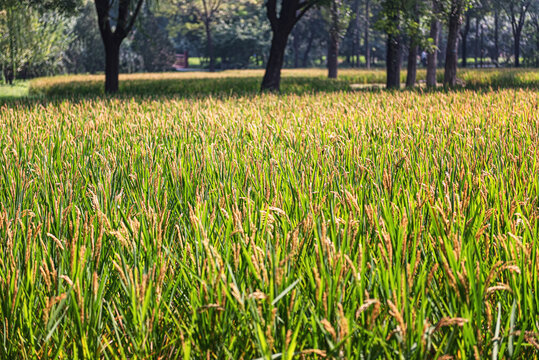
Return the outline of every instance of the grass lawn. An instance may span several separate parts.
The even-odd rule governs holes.
[[[17,82],[13,85],[6,85],[0,84],[0,100],[11,99],[15,99],[24,97],[28,96],[28,90],[29,82],[26,81],[22,82]]]
[[[102,77],[63,77],[34,80],[29,87],[34,97],[0,103],[0,248],[0,359],[361,359],[534,359],[539,355],[539,111],[538,74],[536,70],[462,72],[470,89],[425,91],[350,90],[350,84],[384,82],[380,72],[343,71],[341,81],[326,81],[321,70],[285,71],[282,95],[258,93],[260,71],[243,72],[135,75],[124,76],[119,96],[100,96]]]

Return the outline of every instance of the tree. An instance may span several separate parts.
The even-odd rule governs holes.
[[[450,3],[449,13],[448,32],[445,63],[444,82],[444,86],[454,87],[457,83],[457,74],[458,56],[457,52],[459,31],[461,23],[463,11],[465,7],[465,0],[451,0]]]
[[[485,29],[485,19],[491,10],[491,0],[467,0],[470,8],[466,13],[466,19],[464,37],[461,31],[463,59],[463,67],[466,67],[467,53],[468,48],[467,45],[467,35],[470,29],[471,18],[475,18],[474,53],[474,66],[477,67],[482,66],[483,52],[483,44]]]
[[[94,0],[98,18],[98,25],[105,49],[105,92],[110,93],[118,92],[119,84],[120,47],[122,42],[131,31],[142,6],[144,0]]]
[[[534,9],[535,11],[531,12],[531,20],[530,22],[533,29],[533,38],[535,38],[535,53],[534,51],[535,59],[535,66],[539,68],[539,4],[536,3]]]
[[[6,83],[12,84],[15,79],[17,71],[18,56],[17,56],[19,47],[17,43],[18,36],[21,32],[19,27],[21,24],[17,18],[20,12],[21,6],[15,1],[6,1],[1,3],[0,11],[0,30],[2,30],[0,40],[0,60],[2,64],[2,75]]]
[[[385,32],[387,37],[386,60],[386,70],[387,74],[386,87],[398,89],[400,87],[401,53],[402,49],[400,25],[403,8],[403,3],[399,0],[384,0],[382,4],[382,18],[378,23],[378,27]]]
[[[460,34],[462,43],[462,67],[467,67],[467,60],[468,56],[467,51],[467,46],[468,34],[470,30],[471,20],[471,18],[470,11],[467,11],[465,15],[465,23],[464,27],[460,30]]]
[[[327,49],[322,49],[321,45],[325,45],[327,41],[327,30],[319,24],[325,21],[320,10],[315,8],[304,15],[294,28],[291,34],[293,43],[294,57],[294,67],[298,67],[300,66],[305,68],[309,66],[314,53],[318,54]]]
[[[151,72],[156,72],[170,70],[175,60],[172,44],[166,31],[166,23],[163,18],[157,17],[147,4],[142,11],[143,15],[134,31],[132,46],[133,50],[142,58],[144,71]]]
[[[90,3],[86,3],[79,11],[71,30],[75,40],[71,42],[66,52],[67,71],[71,73],[96,73],[102,71],[105,67],[105,54],[99,29],[95,25],[97,21],[97,16],[95,10],[94,4]]]
[[[63,66],[64,53],[71,39],[69,34],[67,22],[62,8],[57,10],[45,8],[37,1],[30,2],[26,1],[4,0],[0,2],[0,65],[4,81],[11,83],[19,77],[25,78],[31,76],[59,73]],[[58,2],[59,5],[67,6],[67,2]]]
[[[436,88],[437,84],[437,80],[436,76],[437,68],[438,47],[440,28],[441,27],[440,22],[438,19],[438,0],[433,0],[434,15],[431,18],[430,23],[429,42],[429,46],[427,54],[427,70],[426,83],[427,87],[432,88]]]
[[[280,0],[280,10],[278,13],[278,0],[267,0],[266,5],[267,16],[270,22],[272,33],[272,39],[269,57],[261,87],[262,90],[279,91],[280,89],[281,70],[283,65],[286,46],[290,34],[295,25],[303,16],[308,11],[316,5],[322,2],[321,0]]]
[[[352,38],[353,49],[352,53],[355,57],[355,61],[352,66],[360,67],[360,45],[361,35],[360,31],[361,23],[361,8],[360,4],[361,4],[360,0],[355,0],[353,9],[354,17],[353,21],[351,23],[351,28],[353,39]]]
[[[501,2],[501,3],[510,19],[511,27],[513,36],[514,44],[514,56],[515,58],[514,63],[515,67],[520,67],[520,46],[522,30],[525,22],[526,15],[531,4],[532,4],[532,0],[507,0]]]
[[[479,37],[480,31],[480,19],[478,15],[475,20],[475,31],[474,46],[475,44],[474,53],[474,65],[477,69],[479,62],[478,63],[478,58],[480,51],[480,44]]]
[[[215,72],[215,55],[214,46],[213,27],[221,11],[229,0],[178,0],[178,5],[184,12],[193,14],[203,25],[206,38],[206,52],[209,59],[209,72]]]
[[[214,27],[215,39],[215,56],[222,58],[221,68],[244,68],[248,67],[253,63],[257,65],[264,62],[263,60],[269,46],[269,41],[268,36],[270,32],[269,25],[265,20],[266,17],[264,9],[256,1],[236,1],[227,5],[226,10],[226,16],[222,15]]]
[[[369,39],[370,21],[370,0],[365,0],[365,19],[364,40],[365,54],[366,68],[370,70],[371,62],[371,52]]]
[[[20,2],[26,5],[41,12],[51,11],[55,11],[62,14],[72,14],[79,9],[83,2],[82,0],[24,0]]]
[[[328,78],[337,78],[338,70],[338,64],[339,46],[347,26],[352,16],[351,8],[342,0],[331,0],[326,12],[326,17],[329,24],[328,52],[327,56]]]
[[[425,10],[419,0],[410,0],[405,2],[406,24],[407,34],[409,38],[409,45],[407,69],[406,87],[410,87],[411,88],[415,86],[417,74],[417,58],[420,44],[422,43],[422,39],[420,18],[423,14]]]
[[[497,1],[495,1],[493,5],[494,9],[494,42],[493,61],[496,67],[499,67],[499,58],[500,54],[499,43],[499,36],[500,22],[499,7]]]

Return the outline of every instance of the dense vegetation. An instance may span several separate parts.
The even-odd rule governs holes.
[[[209,69],[212,62],[215,69],[262,68],[269,58],[271,31],[263,0],[205,0],[208,4],[218,6],[210,16],[204,12],[203,0],[162,0],[145,2],[131,34],[123,41],[120,56],[120,70],[125,73],[142,72],[171,71],[175,53],[189,52],[191,56],[203,59],[202,63],[191,62],[192,67]],[[323,0],[320,4],[339,3],[336,16],[332,7],[323,6],[312,9],[296,25],[290,35],[284,58],[285,67],[324,67],[327,63],[328,51],[332,43],[338,41],[339,67],[382,67],[386,58],[384,3],[398,3],[407,5],[400,15],[403,58],[406,64],[412,41],[420,47],[417,54],[437,48],[441,66],[445,58],[447,38],[447,11],[451,0]],[[99,31],[94,0],[1,0],[0,5],[0,66],[2,80],[68,73],[96,73],[105,71],[105,52]],[[462,66],[476,67],[514,66],[517,61],[514,55],[515,37],[512,10],[516,17],[514,21],[522,19],[522,28],[519,36],[521,65],[539,67],[539,4],[534,0],[458,0],[467,4],[462,19],[458,51]],[[429,32],[430,23],[433,18],[439,20],[439,29],[435,37]],[[205,22],[210,30],[210,42]],[[334,17],[341,20],[335,24]]]
[[[50,94],[0,104],[0,302],[0,358],[13,359],[141,359],[176,358],[213,359],[340,358],[353,359],[404,358],[408,359],[533,358],[539,354],[539,265],[537,240],[539,236],[539,101],[537,72],[467,72],[467,83],[481,85],[481,90],[350,91],[350,83],[377,83],[381,73],[351,72],[343,76],[349,83],[321,80],[321,74],[304,72],[285,75],[282,96],[257,93],[261,73],[204,75],[195,82],[187,78],[162,79],[168,75],[139,76],[125,82],[118,97],[95,97],[97,79],[72,77],[38,80],[31,84],[33,94]],[[170,96],[153,95],[164,87]],[[308,77],[314,86],[301,89]],[[81,89],[79,96],[68,96],[73,89]]]

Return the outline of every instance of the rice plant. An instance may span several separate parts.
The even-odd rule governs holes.
[[[26,99],[0,105],[0,359],[268,359],[533,359],[539,355],[539,163],[539,95],[535,89],[496,90],[445,92],[331,92],[190,97],[185,99],[147,95],[134,97]]]

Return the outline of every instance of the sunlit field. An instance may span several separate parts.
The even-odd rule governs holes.
[[[339,81],[325,80],[323,70],[285,71],[282,95],[259,94],[260,71],[124,76],[119,97],[98,97],[102,76],[63,77],[34,80],[30,85],[31,98],[0,104],[0,359],[533,359],[539,356],[539,75],[538,71],[468,71],[460,75],[471,89],[424,91],[350,91],[350,84],[384,83],[383,72],[346,70]],[[76,85],[83,95],[68,96]]]
[[[120,75],[120,93],[131,95],[172,95],[188,97],[196,97],[208,95],[250,95],[258,93],[264,70],[230,70],[215,73],[203,72],[187,72]],[[386,75],[384,70],[370,70],[344,69],[339,71],[339,78],[335,80],[328,79],[326,69],[284,69],[281,90],[285,93],[303,94],[307,92],[349,91],[357,86],[368,85],[379,87],[386,84]],[[516,70],[512,69],[486,69],[482,70],[463,70],[458,73],[468,89],[497,88],[530,88],[539,89],[539,71],[535,69]],[[37,79],[30,83],[30,95],[37,96],[43,95],[52,96],[94,96],[103,93],[104,75],[77,75]],[[423,87],[426,74],[425,69],[419,69],[418,74],[419,88]],[[438,73],[438,82],[443,82],[443,72]],[[406,72],[401,73],[401,83],[405,82]]]
[[[28,88],[29,85],[27,81],[18,81],[12,85],[0,84],[0,101],[5,100],[9,100],[28,96],[29,89]]]

